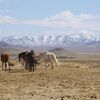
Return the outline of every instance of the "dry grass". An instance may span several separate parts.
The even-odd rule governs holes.
[[[61,100],[61,98],[64,98],[64,100],[100,100],[100,61],[98,60],[66,60],[62,62],[60,62],[60,67],[58,67],[56,66],[54,70],[51,70],[49,67],[46,71],[43,65],[39,65],[36,71],[34,72],[23,71],[22,68],[19,63],[15,62],[16,66],[13,66],[11,71],[9,72],[8,70],[7,72],[3,71],[0,69],[0,100]]]

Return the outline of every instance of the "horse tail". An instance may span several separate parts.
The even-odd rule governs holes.
[[[59,64],[56,56],[53,54],[54,59],[57,64],[58,67],[59,65]]]

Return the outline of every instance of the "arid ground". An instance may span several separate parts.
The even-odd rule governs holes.
[[[37,66],[37,70],[34,72],[23,71],[23,69],[20,64],[21,63],[15,62],[15,66],[13,66],[11,71],[6,71],[6,72],[1,70],[1,67],[0,68],[0,100],[100,100],[100,60],[60,60],[60,65],[59,67],[55,66],[54,70],[51,70],[50,66],[46,71],[43,64],[41,64]],[[1,63],[0,65],[1,66]]]

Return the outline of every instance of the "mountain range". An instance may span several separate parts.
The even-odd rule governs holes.
[[[75,34],[71,35],[54,35],[56,36],[48,35],[44,35],[28,36],[11,36],[5,37],[0,40],[0,47],[5,48],[43,48],[41,49],[46,48],[52,48],[56,47],[69,48],[96,48],[100,47],[100,40],[99,38],[95,38],[92,36],[91,35],[89,36],[82,34]]]

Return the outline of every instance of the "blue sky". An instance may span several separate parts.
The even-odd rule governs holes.
[[[100,0],[0,0],[0,32],[1,36],[12,35],[27,35],[46,34],[50,34],[54,35],[61,34],[71,34],[75,33],[76,34],[80,33],[84,34],[84,33],[89,35],[93,34],[94,36],[99,37],[100,35]]]

